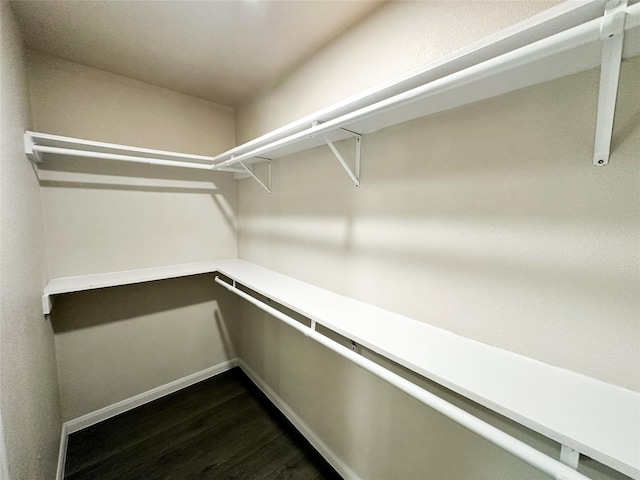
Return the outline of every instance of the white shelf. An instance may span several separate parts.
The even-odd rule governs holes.
[[[278,158],[322,145],[324,135],[339,135],[340,129],[346,129],[359,134],[368,134],[397,124],[580,72],[599,67],[603,61],[602,11],[605,2],[596,1],[556,7],[527,22],[519,24],[470,47],[388,84],[323,110],[214,157],[218,165],[226,167],[258,157]],[[640,3],[621,9],[625,17],[623,59],[640,55]],[[611,136],[611,131],[596,132],[596,136]],[[320,125],[312,126],[312,121],[318,121]],[[609,100],[615,103],[615,94]]]
[[[44,162],[44,154],[53,154],[74,156],[159,165],[173,167],[207,170],[212,171],[214,157],[167,151],[94,141],[31,131],[26,131],[24,135],[25,152],[30,161],[35,164]],[[240,173],[245,171],[239,167],[219,169],[226,172]]]
[[[318,288],[241,260],[221,261],[218,271],[235,281],[400,364],[409,369],[554,440],[634,478],[640,478],[640,394],[466,338],[412,319]]]
[[[602,16],[606,0],[565,2],[538,14],[524,21],[484,38],[479,41],[420,67],[390,81],[359,93],[340,102],[336,103],[234,148],[214,156],[214,162],[218,162],[247,153],[308,129],[315,121],[325,123],[412,89],[545,38]],[[303,146],[292,146],[290,150],[284,149],[270,154],[273,159],[322,144],[322,142],[307,141]]]
[[[326,140],[334,142],[352,137],[344,129],[361,134],[367,134],[397,124],[601,66],[605,60],[609,69],[617,70],[615,56],[603,59],[603,45],[609,36],[603,34],[606,16],[602,15],[608,3],[602,0],[594,0],[586,2],[566,2],[401,77],[326,108],[225,152],[212,156],[201,156],[118,145],[33,132],[25,133],[25,150],[32,163],[42,162],[43,154],[73,155],[196,169],[234,172],[237,178],[249,176],[244,167],[251,169],[251,163],[282,157],[325,144]],[[611,12],[624,17],[624,45],[622,59],[640,55],[640,2]],[[596,144],[609,145],[617,85],[617,75],[601,91],[606,121],[596,127]]]
[[[55,295],[84,291],[88,290],[133,284],[200,274],[216,272],[219,266],[220,261],[203,262],[134,270],[89,275],[57,278],[50,280],[44,289],[42,298],[43,306],[43,312],[46,316],[51,312],[52,302],[51,297]]]
[[[218,272],[233,280],[399,364],[521,424],[636,479],[640,479],[640,394],[466,338],[392,312],[339,295],[241,260],[231,259],[145,269],[52,279],[43,291],[43,307],[45,315],[51,312],[51,296],[62,294],[193,275]]]

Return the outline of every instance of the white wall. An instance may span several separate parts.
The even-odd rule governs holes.
[[[274,162],[272,196],[267,196],[251,182],[240,182],[238,193],[239,257],[308,282],[475,339],[632,390],[640,390],[640,254],[636,243],[640,232],[638,152],[640,148],[640,99],[637,95],[640,58],[623,66],[611,164],[602,168],[591,167],[597,96],[598,71],[587,72],[383,130],[363,138],[361,187],[356,190],[327,148],[316,149]],[[244,307],[241,356],[361,478],[417,478],[433,474],[437,478],[529,478],[532,473],[497,453],[483,454],[484,445],[443,424],[426,411],[324,351],[311,350],[304,340],[249,307]],[[450,28],[449,36],[464,39],[476,24],[485,25],[538,5],[488,2],[483,18],[458,16],[458,22],[440,24],[420,15],[422,9],[448,6],[429,2],[393,3],[384,7],[297,70],[277,88],[240,110],[237,132],[260,133],[321,106],[304,104],[303,98],[340,98],[341,78],[351,78],[345,64],[361,79],[385,69],[387,59],[376,56],[374,32],[385,32],[384,42],[416,52],[415,34]],[[345,156],[353,158],[351,143],[340,144]],[[604,469],[593,476],[616,477],[616,473]],[[362,49],[350,48],[351,40],[360,39]],[[449,441],[469,446],[469,450],[448,446]],[[300,79],[314,77],[307,91]],[[581,469],[601,468],[587,460]],[[481,1],[468,8],[482,10]],[[397,26],[401,9],[405,23]]]
[[[38,173],[43,201],[46,246],[50,278],[205,261],[236,256],[236,196],[234,180],[227,174],[86,159],[50,156]],[[69,420],[233,358],[224,320],[236,304],[220,298],[219,291],[209,276],[188,278],[67,295],[55,300],[51,317],[54,326],[64,421]],[[187,153],[211,155],[231,147],[234,139],[233,110],[224,106],[31,51],[28,60],[33,127],[36,131],[101,141]]]
[[[536,14],[559,2],[555,0],[493,1],[385,1],[356,26],[346,31],[307,60],[302,67],[296,69],[267,91],[243,103],[236,111],[236,135],[239,144],[356,94],[390,80]]]
[[[0,212],[1,232],[0,255],[0,408],[2,415],[0,425],[3,429],[1,447],[7,449],[0,457],[8,462],[0,469],[10,480],[55,478],[61,425],[60,408],[52,327],[42,314],[40,296],[47,279],[41,201],[37,178],[24,153],[22,134],[29,124],[28,94],[21,36],[7,2],[0,4],[0,69],[1,132],[0,137]]]
[[[228,174],[205,173],[201,171],[112,162],[81,158],[50,158],[45,169],[38,171],[42,187],[49,271],[51,278],[194,262],[236,256],[235,221],[235,184]],[[109,73],[30,51],[28,59],[33,125],[36,131],[107,142],[188,153],[208,155],[230,148],[234,140],[233,112],[230,108]]]
[[[638,264],[638,171],[636,161],[638,142],[638,99],[633,95],[640,62],[636,59],[624,66],[611,166],[589,169],[592,147],[598,74],[593,71],[385,130],[364,139],[362,185],[356,190],[327,149],[318,149],[274,163],[274,195],[265,198],[250,182],[239,184],[239,256],[301,279],[488,343],[634,390],[640,390]],[[344,155],[353,153],[345,141]]]

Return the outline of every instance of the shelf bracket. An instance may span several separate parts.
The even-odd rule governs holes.
[[[333,143],[326,135],[322,137],[327,145],[351,179],[357,189],[360,185],[360,181],[361,149],[361,134],[342,128],[340,128],[341,131],[346,132],[353,136],[355,139],[355,172],[351,170],[351,169],[346,161],[338,151]],[[319,122],[315,121],[311,126],[315,126],[319,125]]]
[[[596,127],[593,165],[598,166],[607,165],[609,161],[620,70],[624,37],[625,11],[628,0],[607,0],[600,30],[600,37],[602,41],[602,48],[601,69]]]
[[[53,301],[52,297],[48,294],[43,293],[42,297],[42,301],[43,313],[45,316],[50,314],[52,309]]]
[[[253,173],[252,169],[250,169],[242,162],[237,162],[246,172],[249,175],[263,188],[270,194],[272,193],[272,179],[271,162],[270,160],[266,160],[268,164],[268,186],[262,181]]]
[[[42,163],[43,159],[42,158],[42,153],[34,150],[34,146],[33,137],[30,132],[24,132],[24,139],[25,153],[28,159],[33,163]]]
[[[569,447],[565,445],[561,445],[560,461],[564,464],[576,470],[577,470],[579,463],[580,452]]]

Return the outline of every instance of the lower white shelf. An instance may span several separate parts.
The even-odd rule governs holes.
[[[409,369],[554,440],[634,478],[640,478],[640,393],[631,391],[498,348],[475,341],[389,311],[330,292],[241,260],[221,261],[219,271],[233,280],[400,364]]]
[[[55,279],[50,281],[42,294],[45,314],[50,312],[52,295],[192,275],[217,272],[405,367],[562,444],[636,479],[640,479],[640,393],[632,391],[472,340],[389,311],[345,297],[277,273],[242,260],[233,259],[112,273]]]
[[[179,277],[216,272],[220,262],[212,261],[202,262],[169,266],[116,272],[51,279],[44,289],[42,299],[44,315],[50,314],[52,306],[52,296],[62,294],[116,286],[126,285]]]

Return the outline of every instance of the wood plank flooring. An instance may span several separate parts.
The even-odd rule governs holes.
[[[66,480],[201,479],[246,479],[337,480],[341,478],[307,441],[253,384],[238,367],[227,372],[70,435],[68,441],[65,475]]]

